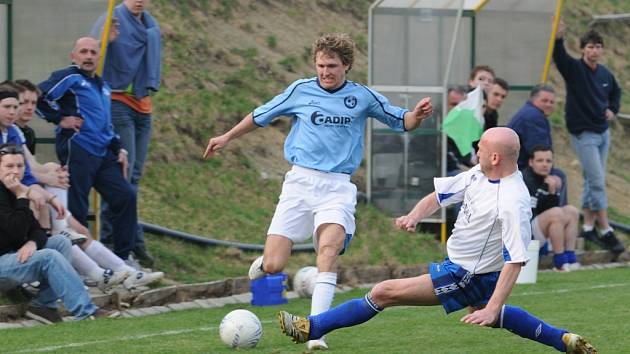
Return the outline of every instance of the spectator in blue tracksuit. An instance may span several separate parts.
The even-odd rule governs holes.
[[[565,110],[565,119],[574,149],[582,167],[584,185],[581,202],[584,218],[582,237],[618,254],[626,249],[616,237],[609,223],[607,211],[608,203],[606,188],[606,165],[610,142],[609,121],[614,119],[620,108],[621,90],[613,74],[604,66],[598,63],[602,58],[604,42],[600,34],[592,30],[583,35],[580,39],[581,58],[573,58],[565,50],[563,36],[566,29],[565,23],[561,21],[558,30],[553,55],[558,70],[564,79],[567,92]],[[595,222],[597,222],[600,234],[595,229]]]
[[[74,217],[81,223],[87,226],[88,202],[90,189],[94,187],[108,203],[116,215],[113,224],[114,251],[121,259],[127,259],[135,242],[137,222],[136,192],[126,179],[127,167],[127,151],[121,148],[121,144],[112,127],[110,108],[111,89],[95,72],[99,56],[98,41],[92,38],[85,37],[77,40],[71,55],[73,65],[52,73],[50,77],[39,85],[42,93],[38,101],[38,112],[48,121],[58,125],[56,132],[56,151],[61,163],[68,166],[70,177],[70,186],[68,194],[68,207]]]
[[[103,71],[103,79],[112,87],[112,121],[115,131],[120,137],[121,146],[129,152],[128,158],[129,164],[128,179],[137,190],[142,175],[151,136],[153,103],[150,93],[159,90],[161,53],[160,30],[159,24],[146,9],[150,0],[125,0],[115,8],[113,14],[113,25],[110,33]],[[144,265],[150,267],[154,261],[146,249],[142,229],[138,226],[138,234],[133,252],[135,257]],[[105,203],[103,203],[101,217],[102,225],[101,234],[102,240],[109,242],[111,234],[111,220],[113,216]],[[100,39],[106,16],[105,12],[92,27],[91,36]]]
[[[536,146],[544,146],[551,150],[553,146],[552,141],[551,129],[548,118],[553,112],[555,108],[555,91],[553,87],[545,84],[539,84],[534,87],[530,93],[530,98],[517,112],[510,121],[507,126],[512,129],[518,134],[520,142],[520,148],[518,160],[518,168],[522,171],[529,166],[528,160]],[[546,182],[560,190],[560,207],[568,204],[567,196],[566,175],[563,171],[555,167],[553,167]]]

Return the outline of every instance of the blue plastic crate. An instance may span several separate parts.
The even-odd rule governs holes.
[[[252,296],[251,304],[255,306],[263,306],[283,304],[288,302],[286,296],[288,275],[284,273],[277,273],[275,274],[270,274],[258,279],[250,281],[250,285]]]

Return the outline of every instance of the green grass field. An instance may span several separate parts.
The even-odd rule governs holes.
[[[221,308],[175,312],[138,318],[75,322],[58,325],[0,331],[0,352],[27,353],[46,352],[69,353],[234,353],[232,349],[226,348],[219,339],[218,326],[222,317],[235,308],[245,308],[256,313],[263,323],[263,337],[257,348],[237,351],[252,353],[302,353],[306,346],[294,344],[279,331],[274,315],[280,308],[303,314],[309,309],[310,300],[299,299],[282,306],[259,307],[232,305]],[[568,328],[585,336],[597,346],[601,353],[630,353],[630,308],[628,304],[630,288],[630,268],[619,268],[604,270],[591,270],[562,274],[549,272],[539,273],[537,285],[517,285],[510,299],[509,304],[521,306],[552,324]],[[461,324],[458,320],[464,315],[463,311],[446,316],[441,308],[400,307],[388,309],[368,323],[349,329],[341,329],[327,336],[332,353],[552,353],[553,349],[521,338],[506,331]],[[358,289],[350,292],[336,295],[335,303],[363,295],[366,289]]]

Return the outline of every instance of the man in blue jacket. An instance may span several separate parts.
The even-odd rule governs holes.
[[[528,167],[528,157],[532,155],[533,149],[537,146],[542,146],[552,149],[552,140],[551,129],[548,118],[553,112],[555,108],[555,91],[553,87],[545,84],[539,84],[534,87],[530,93],[530,98],[524,105],[513,117],[510,121],[507,126],[515,131],[519,137],[521,147],[520,148],[518,160],[518,168],[522,171]],[[552,188],[560,190],[560,205],[563,206],[568,204],[567,196],[566,175],[563,171],[557,168],[553,167],[546,181]]]
[[[625,248],[615,236],[608,220],[607,210],[608,204],[605,181],[607,159],[610,141],[609,121],[614,119],[620,108],[621,90],[613,74],[604,66],[599,63],[603,53],[603,38],[593,29],[580,38],[581,59],[573,58],[565,50],[563,36],[566,29],[565,23],[561,21],[557,33],[553,56],[556,65],[565,82],[567,93],[565,109],[565,121],[570,134],[573,147],[582,166],[584,185],[581,202],[584,216],[584,220],[582,236],[595,243],[616,253],[622,253]],[[597,220],[600,236],[594,228]]]
[[[128,158],[129,164],[128,179],[137,190],[147,155],[151,135],[152,115],[152,103],[150,92],[158,91],[160,84],[160,68],[161,54],[160,31],[159,25],[146,9],[150,0],[124,0],[121,4],[115,7],[113,15],[114,21],[110,35],[102,78],[112,87],[112,121],[115,131],[120,137],[121,144],[129,153]],[[138,233],[133,253],[145,266],[152,266],[153,260],[145,246],[142,228],[138,226]],[[103,203],[101,238],[109,243],[113,216],[111,210]],[[103,14],[92,27],[91,36],[99,39],[107,14]]]
[[[109,205],[117,216],[113,224],[114,251],[121,259],[127,259],[135,242],[137,222],[136,195],[135,190],[125,178],[127,171],[127,151],[123,149],[112,127],[110,108],[111,103],[109,86],[95,73],[100,53],[97,39],[86,37],[77,40],[71,55],[73,64],[66,68],[53,72],[47,80],[39,84],[42,94],[38,101],[38,111],[46,120],[57,125],[56,134],[56,152],[61,163],[68,166],[70,177],[70,187],[68,191],[68,208],[76,219],[87,227],[88,202],[90,189],[94,187]]]

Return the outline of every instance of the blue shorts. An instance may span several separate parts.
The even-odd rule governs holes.
[[[471,306],[475,307],[486,305],[494,291],[500,272],[495,272],[473,275],[462,267],[450,261],[448,257],[441,263],[431,263],[429,267],[429,271],[435,292],[447,314]]]

